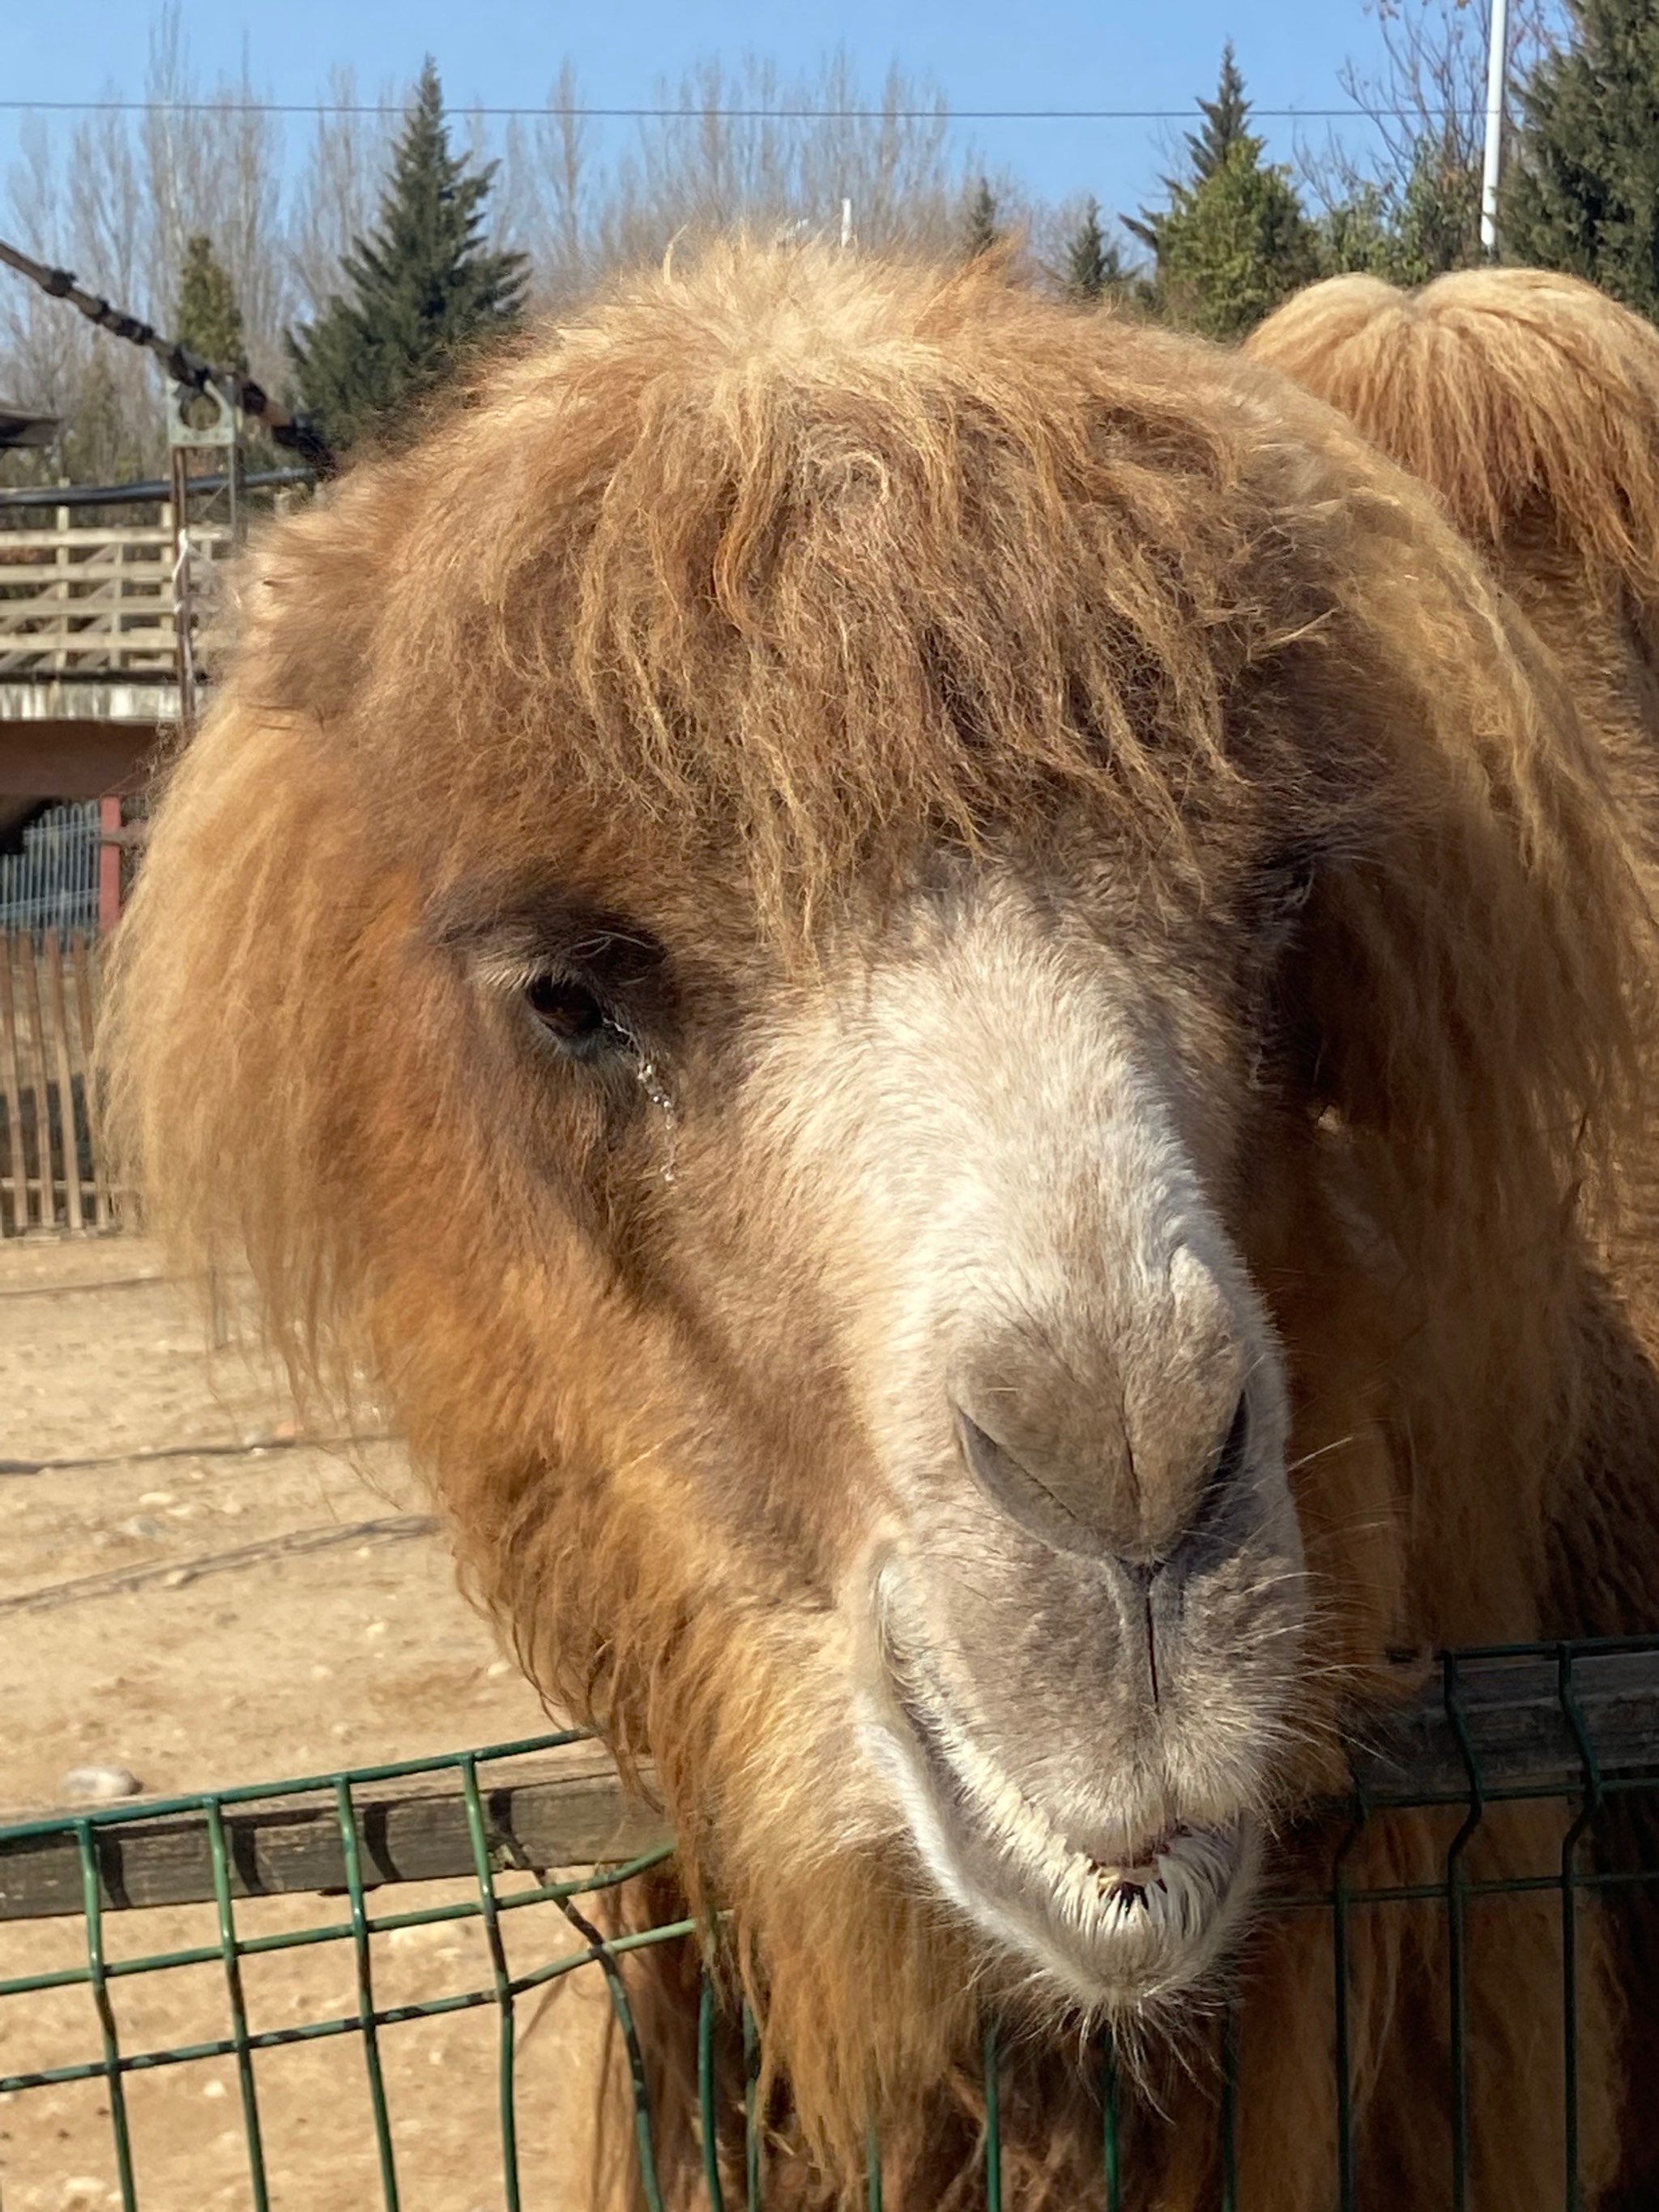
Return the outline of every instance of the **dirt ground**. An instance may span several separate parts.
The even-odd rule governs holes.
[[[55,1807],[70,1769],[117,1764],[155,1796],[377,1764],[533,1735],[550,1727],[539,1703],[458,1594],[442,1538],[405,1527],[425,1509],[394,1443],[299,1441],[295,1413],[273,1375],[234,1349],[209,1357],[200,1310],[137,1238],[0,1244],[0,1822]],[[496,2212],[504,2203],[497,2113],[498,2014],[493,2004],[381,2030],[402,2212]],[[362,2040],[354,2033],[259,2053],[254,2064],[273,2207],[286,2212],[363,2212],[383,2201]],[[592,2068],[605,1997],[589,1966],[520,2004],[518,2102],[525,2209],[574,2205],[587,2194]],[[198,2212],[254,2204],[234,2061],[173,2064],[125,2077],[141,2212]],[[106,2086],[100,2080],[0,2095],[0,2212],[70,2212],[119,2203]],[[341,2017],[356,2009],[353,1948],[342,1938],[250,1959],[245,1967],[252,2029]],[[225,1977],[216,1962],[114,1983],[123,2050],[162,2049],[228,2033]],[[489,1961],[477,1922],[407,1929],[373,1939],[376,2002],[388,2005],[489,1984]],[[102,2051],[90,1997],[80,1988],[0,2000],[0,2076],[76,2063]],[[110,1951],[119,1958],[216,1941],[210,1908],[179,1907],[109,1916]],[[0,1982],[83,1961],[79,1921],[0,1922]],[[564,1954],[575,1939],[555,1906],[541,1905],[502,1917],[514,1972]],[[341,1900],[275,1898],[238,1907],[240,1936],[343,1923]],[[376,1910],[409,1911],[469,1893],[459,1884],[378,1892]],[[40,1460],[100,1462],[27,1473]]]

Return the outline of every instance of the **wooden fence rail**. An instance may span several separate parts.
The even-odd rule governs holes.
[[[77,1232],[113,1225],[111,1193],[94,1144],[91,1109],[93,1033],[98,992],[98,952],[94,940],[77,930],[64,943],[56,930],[46,930],[39,946],[30,932],[0,933],[0,1237],[63,1230]]]
[[[161,526],[77,526],[64,507],[54,529],[0,530],[0,678],[170,678],[175,665],[173,550],[165,509]],[[222,526],[191,526],[191,539],[201,562],[214,563],[229,550],[229,532]]]
[[[592,1745],[516,1764],[510,1776],[480,1781],[486,1832],[496,1865],[545,1869],[625,1860],[658,1848],[672,1839],[662,1815],[623,1791],[611,1761]],[[396,1785],[364,1786],[353,1793],[362,1879],[368,1886],[471,1875],[476,1866],[465,1802],[459,1780],[426,1778]],[[313,1798],[226,1808],[224,1822],[233,1896],[313,1893],[343,1887],[347,1880],[339,1819],[332,1802]],[[210,1900],[215,1893],[212,1854],[206,1817],[187,1814],[97,1830],[94,1844],[101,1891],[111,1909]],[[85,1903],[80,1856],[73,1830],[15,1838],[0,1835],[0,1921],[77,1913]]]
[[[1540,1652],[1464,1659],[1449,1682],[1437,1675],[1389,1721],[1370,1720],[1350,1744],[1351,1771],[1364,1806],[1380,1813],[1401,1805],[1444,1804],[1453,1825],[1468,1808],[1526,1795],[1581,1801],[1636,1776],[1659,1790],[1659,1648],[1596,1650],[1578,1650],[1570,1667]],[[672,1840],[665,1819],[643,1796],[629,1793],[595,1742],[513,1762],[507,1771],[479,1774],[486,1841],[492,1864],[544,1870],[633,1858]],[[366,1887],[473,1875],[477,1862],[459,1777],[426,1772],[399,1782],[364,1782],[351,1792],[362,1878]],[[233,1895],[337,1891],[348,1883],[338,1805],[326,1788],[224,1804],[221,1813]],[[216,1892],[208,1813],[170,1804],[149,1815],[137,1805],[92,1816],[89,1832],[102,1901],[110,1909],[213,1900]],[[83,1909],[84,1890],[76,1814],[52,1814],[0,1835],[0,1921],[74,1913]]]

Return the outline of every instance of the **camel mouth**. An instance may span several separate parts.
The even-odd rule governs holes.
[[[890,1616],[881,1620],[886,1711],[877,1732],[884,1764],[894,1777],[923,1861],[951,1900],[981,1930],[1060,1985],[1068,2001],[1094,2012],[1127,2014],[1201,1984],[1231,1947],[1254,1887],[1261,1845],[1260,1823],[1248,1810],[1215,1820],[1171,1816],[1112,1825],[1085,1835],[1067,1833],[962,1726],[916,1647],[897,1641]]]

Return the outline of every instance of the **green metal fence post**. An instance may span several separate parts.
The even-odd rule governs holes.
[[[986,2112],[985,2152],[986,2191],[988,2212],[1001,2212],[1003,2196],[1003,2164],[1000,2106],[1000,2071],[998,2023],[993,2019],[984,2029],[982,2045],[982,2065]]]
[[[745,1998],[742,2007],[742,2043],[744,2093],[744,2153],[746,2212],[761,2212],[762,2171],[761,2121],[757,2107],[761,2063],[759,2035],[752,2008]]]
[[[335,1779],[334,1795],[346,1875],[358,2002],[358,2015],[363,2036],[365,2061],[386,2212],[399,2212],[399,2192],[379,2041],[379,2024],[374,2004],[369,1929],[362,1874],[360,1845],[349,1777],[340,1776]]]
[[[714,2034],[717,2014],[716,1995],[713,1974],[705,1961],[700,1991],[698,2024],[698,2085],[701,2133],[705,2183],[708,2194],[710,2212],[725,2212],[725,2201],[720,2166],[716,2057]]]
[[[626,1988],[611,1948],[599,1930],[579,1911],[568,1895],[557,1898],[562,1911],[586,1943],[588,1954],[604,1973],[614,2016],[623,2035],[629,2062],[636,2150],[641,2187],[648,2212],[664,2212],[653,2131],[648,2074]],[[688,1933],[692,1923],[684,1923]]]
[[[240,1966],[240,1950],[236,1934],[222,1808],[214,1799],[204,1800],[211,1857],[218,1932],[230,2009],[254,2212],[269,2212],[269,2194],[257,2093]]]
[[[476,1757],[468,1753],[461,1762],[464,1797],[499,2018],[498,2100],[506,2212],[521,2212],[515,2097],[515,2005],[501,1929],[494,1884],[495,1874],[477,1781]]]
[[[1579,2078],[1577,2043],[1577,1853],[1578,1844],[1601,1807],[1603,1787],[1599,1761],[1574,1686],[1571,1648],[1564,1643],[1558,1650],[1558,1687],[1562,1709],[1573,1732],[1583,1770],[1583,1803],[1563,1840],[1560,1860],[1563,1977],[1564,2092],[1564,2141],[1566,2212],[1581,2212],[1582,2184],[1579,2168]]]
[[[1450,2054],[1453,2071],[1452,2089],[1453,2146],[1452,2212],[1467,2212],[1469,2160],[1467,2013],[1468,2001],[1465,1939],[1466,1877],[1462,1862],[1468,1845],[1484,1819],[1486,1802],[1483,1781],[1463,1707],[1456,1653],[1449,1651],[1443,1655],[1443,1694],[1444,1708],[1464,1764],[1469,1789],[1468,1811],[1447,1850],[1444,1889],[1448,1917],[1449,1970],[1450,1984]]]
[[[1222,2166],[1220,2212],[1237,2212],[1237,2049],[1236,2009],[1230,2002],[1223,2016],[1220,2120]]]
[[[103,1942],[101,1883],[90,1822],[84,1818],[75,1822],[82,1879],[89,1984],[99,2020],[104,2050],[103,2071],[106,2084],[122,2212],[137,2212],[137,2203],[118,2034],[108,1988]]]
[[[1335,2061],[1337,2081],[1337,2136],[1339,2212],[1354,2212],[1356,2181],[1352,2101],[1352,2065],[1351,2051],[1348,1861],[1364,1830],[1370,1814],[1364,1790],[1356,1778],[1353,1785],[1353,1815],[1333,1863],[1333,1958],[1334,1988]]]
[[[1122,2212],[1122,2181],[1121,2160],[1121,2075],[1115,2039],[1109,2027],[1102,2036],[1103,2158],[1105,2193],[1105,2212]]]

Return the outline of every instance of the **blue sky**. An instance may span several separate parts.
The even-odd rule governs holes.
[[[238,0],[179,0],[184,30],[196,70],[207,79],[246,63],[260,94],[300,103],[317,97],[332,64],[353,64],[366,91],[411,76],[427,50],[435,54],[453,105],[538,103],[568,53],[576,66],[584,100],[605,106],[649,103],[658,80],[711,55],[734,62],[753,51],[794,70],[843,45],[874,87],[891,61],[937,80],[955,109],[1024,107],[1182,109],[1213,84],[1222,40],[1234,38],[1252,95],[1261,107],[1341,107],[1337,73],[1345,56],[1375,57],[1376,25],[1358,0],[1098,0],[1090,8],[1060,0],[848,0],[767,6],[759,0],[609,0],[563,8],[533,0],[285,0],[277,7]],[[9,9],[0,96],[10,101],[72,101],[141,93],[154,12],[143,0],[74,0],[73,6]],[[1176,122],[964,121],[959,134],[1046,198],[1090,190],[1112,211],[1152,197]],[[1261,125],[1279,158],[1290,157],[1295,125],[1264,118]],[[16,147],[17,112],[0,109],[0,169]],[[1304,131],[1322,139],[1321,121]]]

